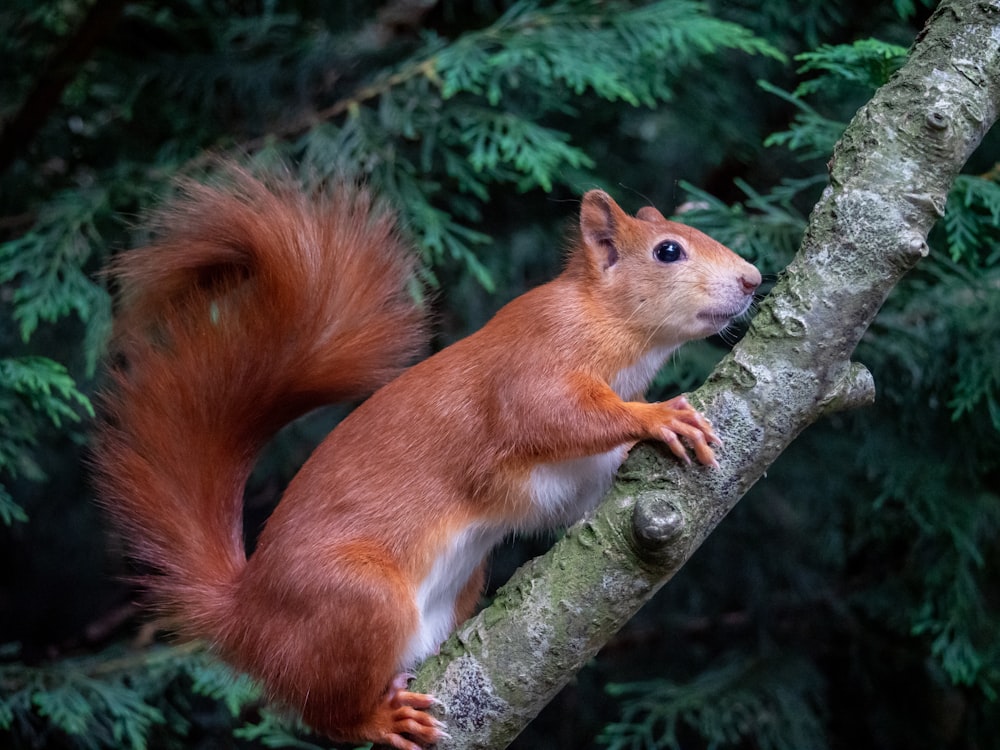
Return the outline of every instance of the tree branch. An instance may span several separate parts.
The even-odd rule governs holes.
[[[748,334],[691,399],[711,419],[727,444],[719,455],[721,470],[679,466],[656,447],[642,446],[629,458],[609,496],[593,516],[574,525],[549,553],[526,564],[497,595],[495,603],[462,626],[420,670],[415,689],[434,693],[440,700],[451,737],[440,748],[503,748],[601,647],[678,569],[801,430],[831,411],[870,402],[875,391],[870,373],[848,359],[896,282],[928,252],[926,236],[943,209],[951,183],[996,118],[1000,100],[1000,0],[948,0],[941,5],[918,38],[904,67],[857,113],[838,144],[830,165],[830,182],[814,210],[802,246],[754,320]]]

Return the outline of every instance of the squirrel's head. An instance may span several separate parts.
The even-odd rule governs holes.
[[[749,308],[761,280],[760,271],[727,248],[696,229],[668,220],[654,207],[644,207],[634,216],[627,215],[606,192],[592,189],[583,196],[580,215],[580,244],[571,261],[571,267],[586,275],[590,287],[608,313],[626,324],[652,346],[672,346],[718,333]]]

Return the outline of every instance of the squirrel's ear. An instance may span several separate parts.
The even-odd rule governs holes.
[[[646,222],[656,223],[665,222],[666,220],[662,213],[653,206],[646,206],[639,209],[635,217]]]
[[[583,195],[580,214],[580,227],[583,240],[591,256],[597,259],[599,268],[605,270],[615,265],[618,259],[617,237],[621,223],[628,218],[614,200],[602,190],[591,190]]]

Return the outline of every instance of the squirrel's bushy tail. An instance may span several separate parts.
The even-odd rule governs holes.
[[[102,399],[103,417],[96,436],[94,462],[99,494],[133,555],[153,572],[145,582],[164,615],[186,635],[212,637],[223,627],[236,576],[246,563],[242,534],[243,487],[261,446],[284,424],[320,404],[362,397],[393,377],[424,345],[423,317],[409,290],[414,260],[397,233],[392,215],[375,207],[365,190],[342,185],[308,197],[286,183],[265,183],[234,167],[227,169],[224,185],[183,184],[179,197],[156,217],[157,238],[150,247],[123,254],[112,269],[121,286],[112,386]]]

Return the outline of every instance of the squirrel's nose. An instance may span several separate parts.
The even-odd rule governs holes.
[[[749,266],[749,270],[740,276],[740,283],[745,294],[750,295],[760,286],[762,279],[760,272],[753,266]]]

